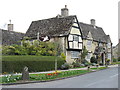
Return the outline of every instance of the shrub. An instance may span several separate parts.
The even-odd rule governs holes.
[[[88,66],[89,66],[89,63],[86,63],[83,65]]]
[[[69,69],[70,67],[71,66],[67,63],[63,63],[65,64],[61,65],[61,69],[66,70],[64,69]]]
[[[83,60],[81,63],[84,64],[89,62],[87,60]]]
[[[77,62],[74,62],[72,63],[73,67],[80,67],[81,65],[81,64]]]
[[[56,57],[54,56],[3,56],[2,59],[3,57],[2,64],[2,72],[10,72],[8,73],[13,72],[21,72],[24,67],[27,66],[29,70],[29,72],[34,72],[47,71],[54,70],[55,68],[55,59]],[[63,60],[59,57],[57,57],[57,64],[58,64],[57,67],[60,68],[63,63],[64,65],[64,60]]]
[[[66,57],[64,53],[61,53],[61,58],[64,60],[66,60]]]
[[[90,62],[93,63],[97,63],[97,59],[95,57],[91,57]]]
[[[118,57],[118,61],[120,61],[120,57]]]
[[[99,63],[100,66],[103,66],[103,63]]]
[[[86,65],[83,64],[79,64],[84,67]]]
[[[110,63],[110,59],[107,59],[106,62],[107,65],[111,64]]]
[[[91,63],[92,66],[96,66],[96,63]]]
[[[15,45],[6,46],[2,46],[2,54],[5,55],[33,55],[48,56],[57,56],[55,55],[59,56],[61,52],[61,48],[58,44],[51,42],[40,42],[36,40],[36,41],[33,42],[35,43],[31,43],[30,41],[23,40],[22,43],[22,45],[17,45],[13,44]]]
[[[113,62],[117,62],[117,59],[115,58],[113,58]]]

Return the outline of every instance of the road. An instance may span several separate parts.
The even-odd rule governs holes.
[[[95,72],[90,73],[83,75],[74,77],[61,80],[53,81],[49,82],[35,83],[24,84],[16,85],[3,86],[3,88],[118,88],[118,67],[111,67],[111,68],[103,70],[102,70]],[[120,72],[119,73],[120,75]]]

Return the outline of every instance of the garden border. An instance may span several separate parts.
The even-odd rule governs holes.
[[[99,71],[111,68],[109,67],[107,67],[107,68],[99,70],[97,70],[89,72],[83,74],[71,76],[66,77],[62,78],[58,78],[50,80],[44,81],[46,80],[40,81],[26,81],[22,82],[10,83],[0,84],[1,85],[14,85],[23,84],[36,83],[40,83],[53,81],[66,79],[69,78],[75,77],[87,74]]]

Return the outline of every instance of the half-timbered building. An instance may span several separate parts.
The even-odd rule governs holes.
[[[63,51],[66,56],[66,60],[68,63],[72,63],[77,57],[78,59],[82,51],[84,45],[86,47],[88,51],[88,55],[86,56],[86,60],[90,62],[90,58],[93,56],[97,56],[99,52],[99,55],[101,55],[102,62],[101,63],[105,64],[106,57],[107,59],[108,57],[111,61],[112,59],[111,50],[112,44],[109,36],[105,34],[105,33],[102,28],[95,25],[95,20],[93,19],[91,19],[91,24],[87,24],[79,22],[76,15],[69,15],[69,11],[66,5],[65,4],[65,8],[61,9],[61,15],[57,15],[57,16],[52,18],[35,21],[32,21],[32,22],[28,30],[27,31],[25,36],[30,37],[31,39],[31,41],[38,40],[43,41],[58,42],[60,45]],[[102,48],[100,52],[100,50],[97,50],[101,48]]]

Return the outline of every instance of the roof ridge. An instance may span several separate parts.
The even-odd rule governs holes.
[[[58,17],[52,17],[50,18],[44,19],[32,21],[32,22],[36,22],[46,20],[52,19],[56,19]],[[67,16],[61,17],[58,18],[64,18],[62,19],[69,17],[76,17],[76,15],[71,15]]]
[[[78,23],[87,25],[92,26],[94,25],[92,25],[87,23],[81,22]],[[95,25],[97,28],[101,28],[101,29],[103,28]]]
[[[10,31],[2,29],[0,29],[0,30],[5,31],[11,32],[20,33],[24,34],[26,33],[14,31]]]

